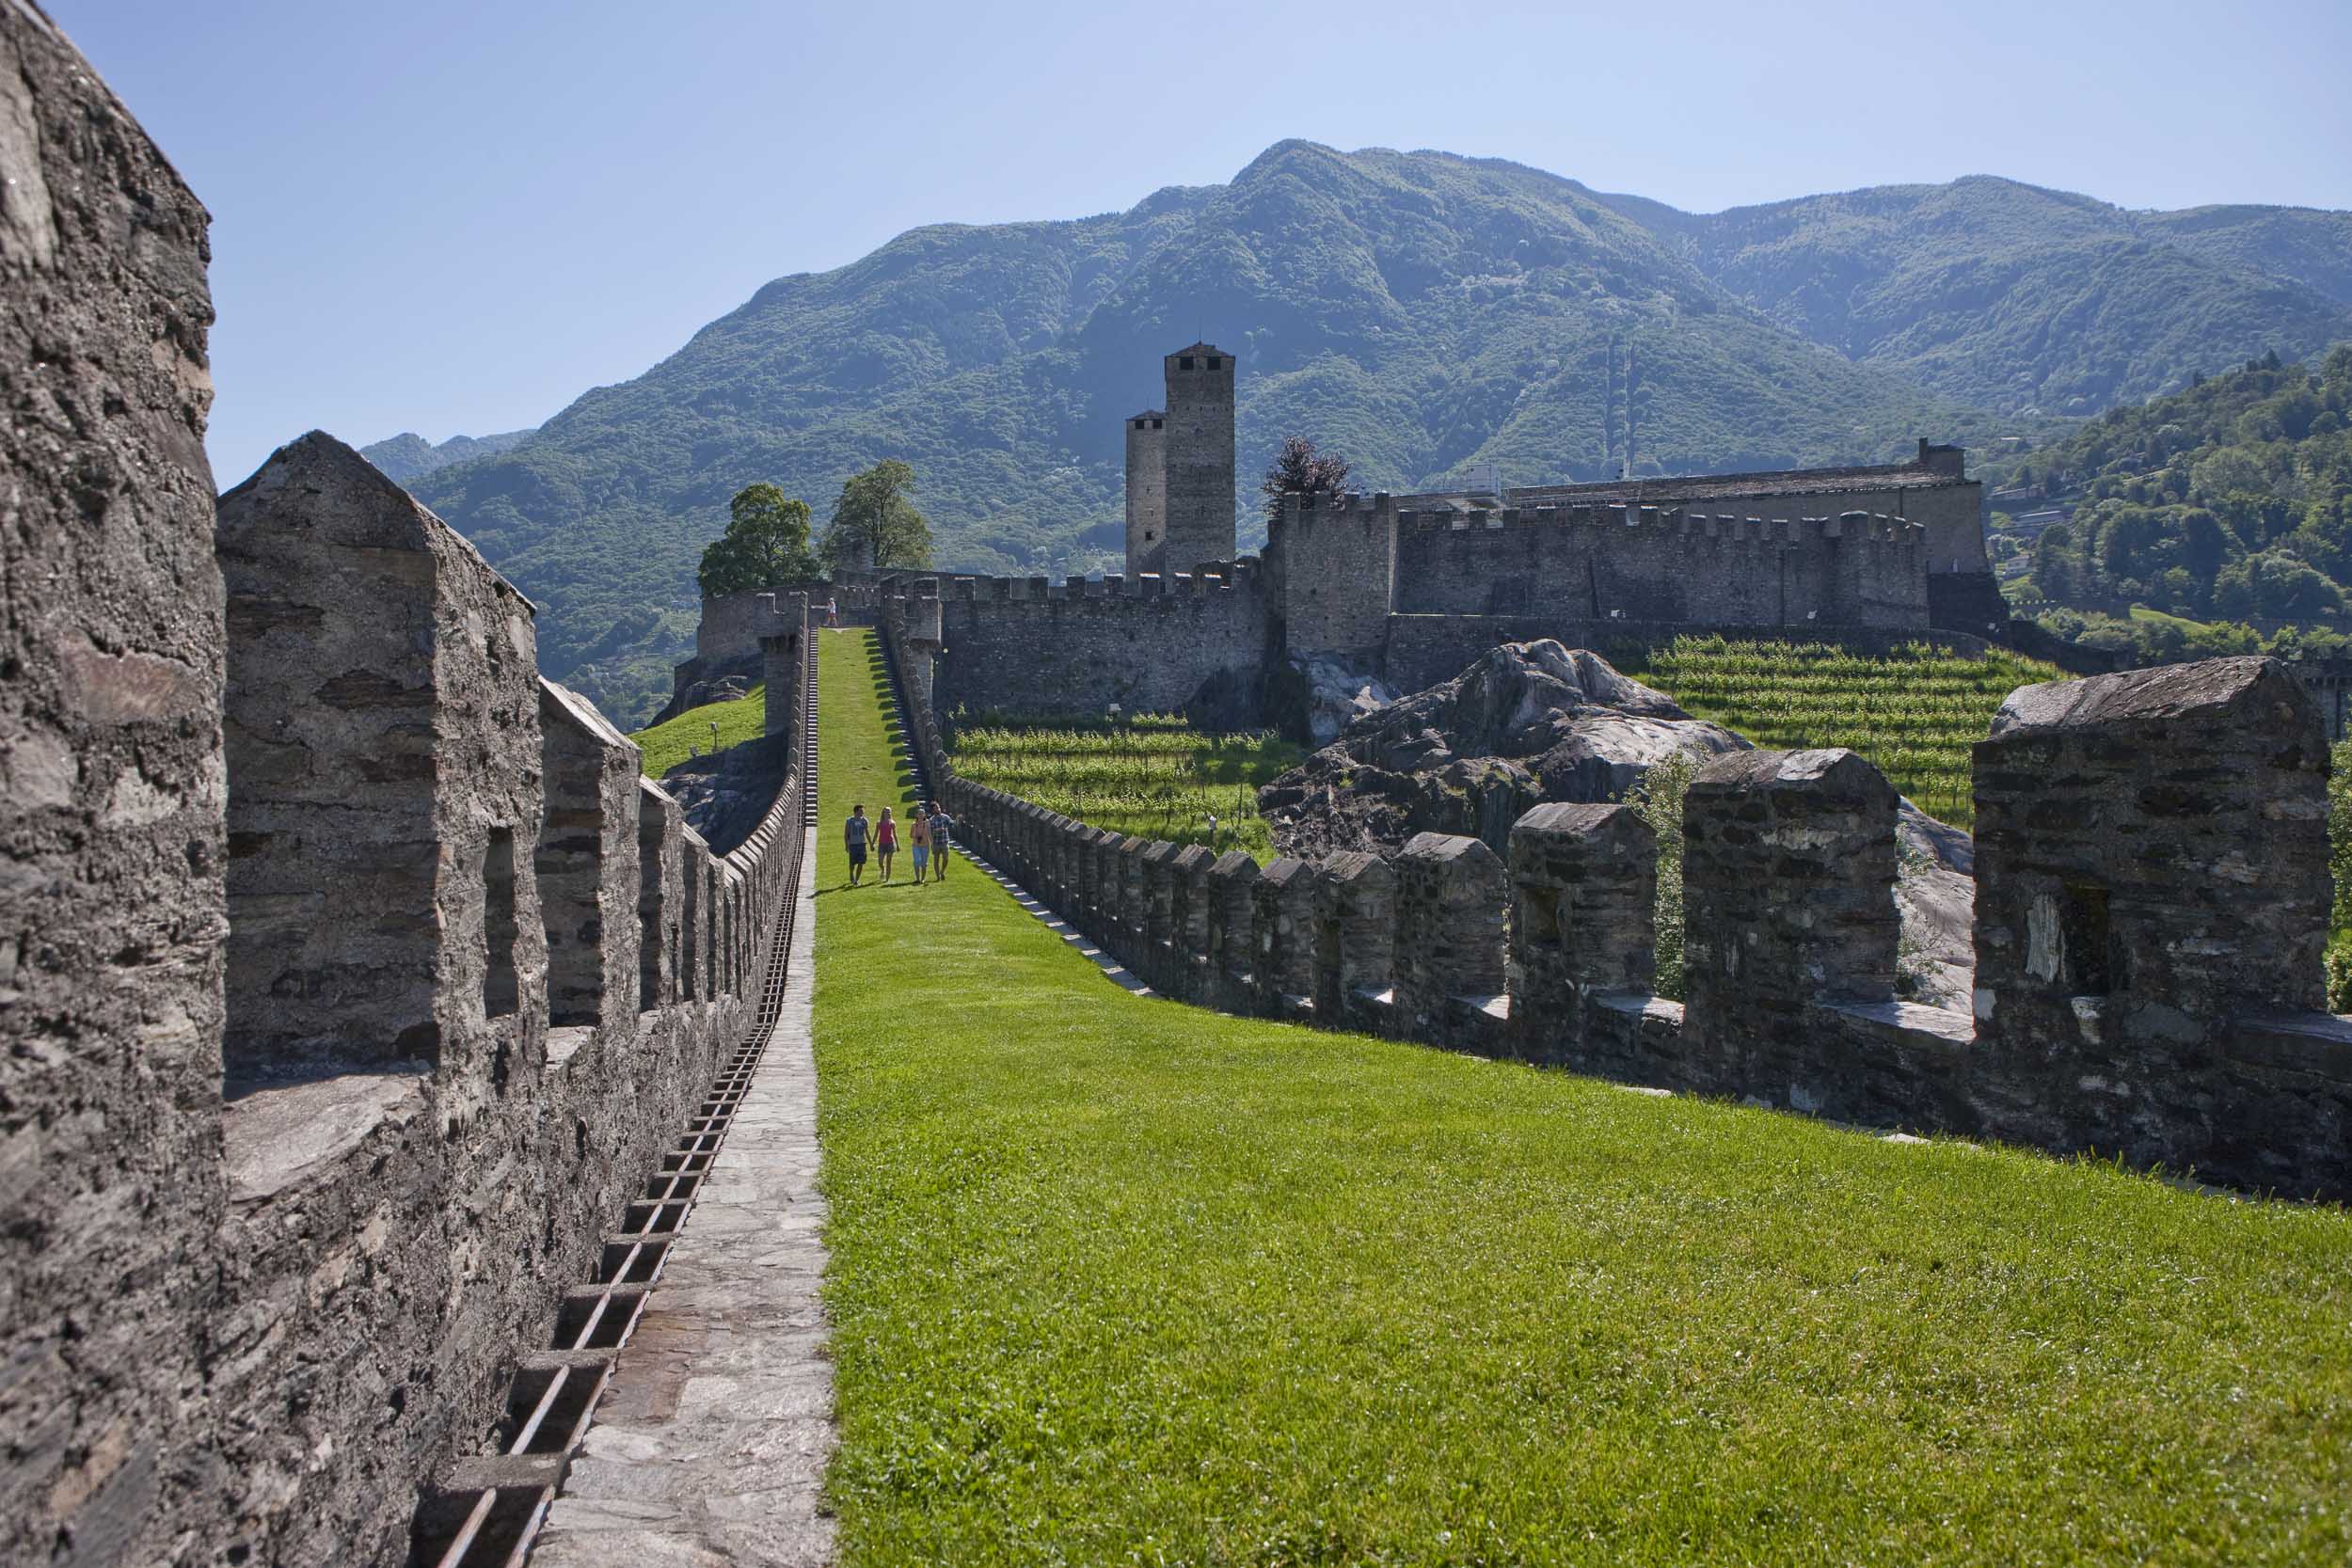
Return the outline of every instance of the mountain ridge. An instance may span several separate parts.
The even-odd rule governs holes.
[[[1366,148],[1350,153],[1295,138],[1273,144],[1224,184],[1159,187],[1129,209],[1075,218],[914,228],[843,267],[774,278],[639,377],[588,391],[510,451],[453,464],[411,483],[543,605],[542,649],[551,670],[628,719],[646,711],[693,624],[692,563],[741,483],[772,479],[823,514],[846,475],[885,455],[914,463],[946,566],[998,572],[1082,570],[1110,562],[1120,541],[1120,420],[1159,401],[1159,356],[1204,335],[1237,356],[1244,547],[1263,535],[1249,492],[1256,468],[1281,435],[1306,433],[1348,456],[1366,487],[1424,489],[1492,465],[1515,484],[1605,477],[1618,458],[1606,437],[1609,358],[1629,342],[1640,356],[1638,470],[1707,472],[1887,459],[1922,436],[1980,443],[2031,422],[2043,386],[2089,399],[2276,348],[2293,356],[2352,331],[2352,311],[2297,280],[2120,231],[2101,202],[1987,178],[1973,185],[1883,187],[1697,216],[1507,160]],[[2210,252],[2320,256],[2308,224],[2232,208],[2193,227]],[[2265,341],[2235,342],[2282,301],[2293,307]],[[2014,360],[2038,377],[2023,397],[1993,372]]]

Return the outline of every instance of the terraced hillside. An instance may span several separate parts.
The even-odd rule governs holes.
[[[1979,659],[1925,641],[1881,656],[1855,654],[1830,643],[1798,644],[1692,637],[1620,663],[1625,672],[1669,694],[1694,716],[1718,721],[1767,748],[1848,747],[1869,758],[1922,810],[1958,827],[1973,823],[1970,746],[1984,737],[2002,701],[2018,687],[2063,677],[2055,666],[1996,649]]]
[[[1217,735],[1195,730],[1179,715],[1138,715],[1117,725],[1049,726],[1009,723],[961,727],[952,739],[956,766],[965,776],[1105,829],[1179,844],[1201,844],[1221,851],[1239,847],[1264,858],[1271,854],[1271,836],[1256,804],[1256,789],[1299,759],[1301,750],[1268,732]]]

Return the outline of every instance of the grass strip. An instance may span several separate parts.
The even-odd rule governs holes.
[[[2352,1557],[2352,1229],[2344,1212],[2216,1199],[2101,1165],[1946,1142],[1911,1146],[1736,1105],[1640,1096],[1588,1079],[1129,998],[963,863],[941,886],[844,889],[838,822],[851,801],[903,801],[907,785],[879,712],[870,636],[845,632],[820,641],[823,747],[816,1025],[842,1448],[828,1479],[846,1564],[1236,1563],[2311,1563]]]
[[[744,698],[709,704],[688,709],[670,720],[631,735],[643,751],[642,769],[646,777],[659,780],[695,752],[708,754],[713,749],[712,723],[717,723],[717,746],[722,750],[763,736],[765,723],[765,683],[755,684]]]

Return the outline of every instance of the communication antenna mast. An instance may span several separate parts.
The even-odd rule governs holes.
[[[1626,426],[1621,479],[1629,482],[1632,478],[1637,423],[1636,386],[1638,379],[1638,364],[1635,346],[1629,339],[1627,345],[1625,407]]]

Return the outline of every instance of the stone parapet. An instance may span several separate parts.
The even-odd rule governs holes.
[[[1700,771],[1685,800],[1686,1002],[1653,995],[1657,840],[1626,805],[1544,804],[1513,826],[1507,866],[1478,840],[1422,833],[1392,858],[1353,851],[1313,863],[1156,844],[1054,818],[1054,841],[1073,847],[1041,883],[1062,915],[1167,995],[1236,1011],[1401,1037],[1870,1125],[2006,1137],[2058,1151],[2098,1148],[2301,1196],[2352,1194],[2352,1165],[2337,1130],[2352,1123],[2352,1027],[2314,1010],[2327,911],[2324,736],[2312,701],[2275,661],[2237,659],[2018,692],[1979,752],[1979,1017],[1897,999],[1896,793],[1875,768],[1848,751],[1731,753]],[[975,837],[1016,865],[1031,808],[1000,792],[959,784]]]

